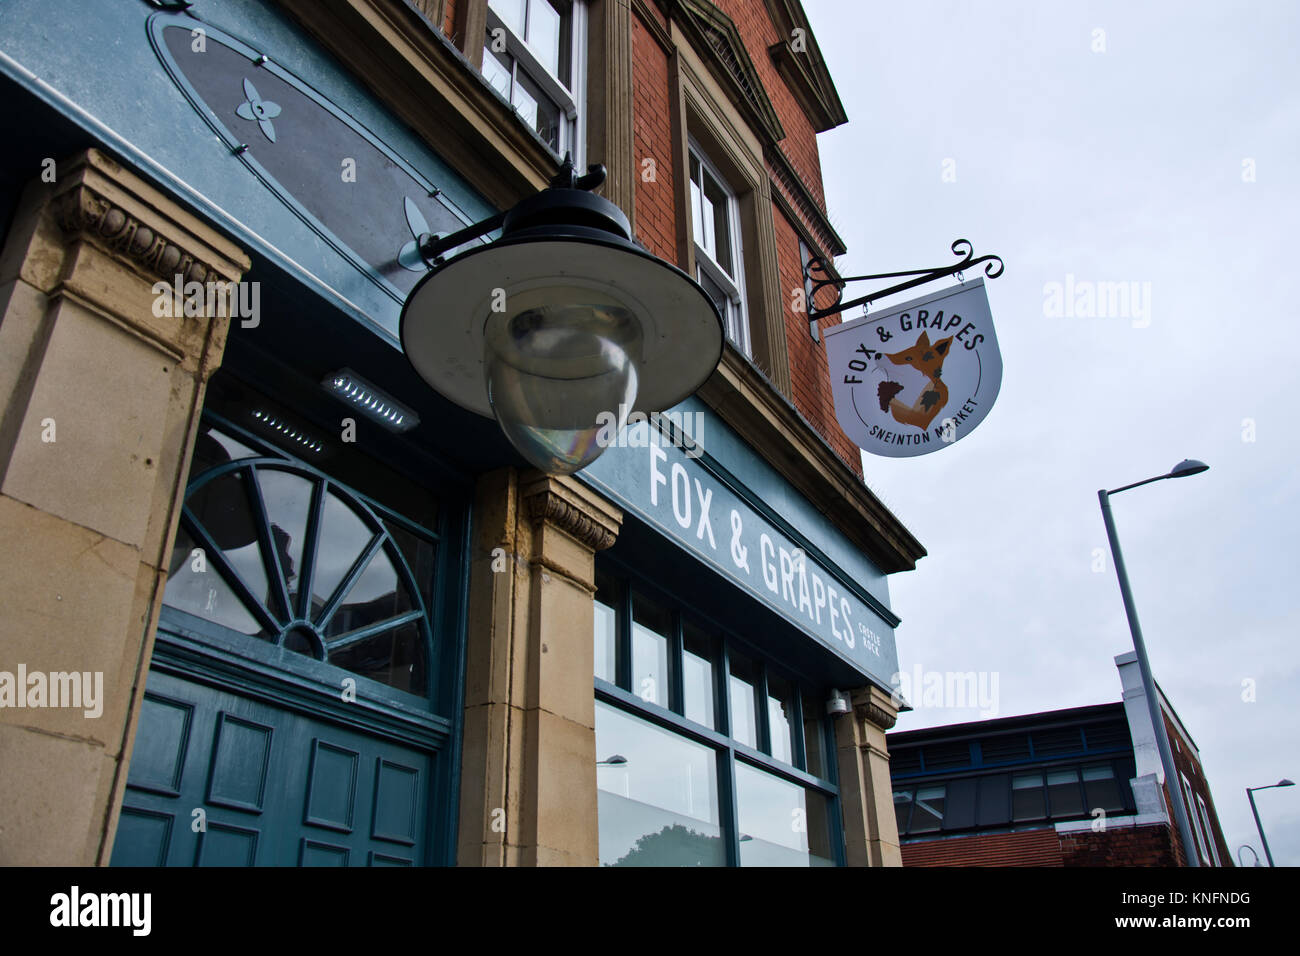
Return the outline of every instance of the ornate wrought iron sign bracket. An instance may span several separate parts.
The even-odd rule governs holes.
[[[968,240],[958,239],[951,244],[952,254],[965,257],[955,264],[923,270],[912,270],[836,278],[830,274],[824,257],[812,257],[804,270],[805,281],[810,284],[806,303],[810,322],[815,322],[821,318],[837,314],[845,310],[954,274],[960,276],[963,271],[983,263],[987,278],[996,278],[1002,274],[1004,267],[1001,258],[995,255],[973,256],[973,246]],[[907,277],[916,277],[846,302],[842,301],[844,285],[851,282]],[[814,304],[817,294],[825,287],[835,288],[837,295],[833,306],[819,310]]]

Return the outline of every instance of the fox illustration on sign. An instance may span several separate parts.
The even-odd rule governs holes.
[[[980,423],[992,406],[1000,388],[1002,365],[982,279],[976,279],[871,316],[824,330],[837,420],[847,435],[867,452],[890,457],[912,457],[938,450],[964,437]]]

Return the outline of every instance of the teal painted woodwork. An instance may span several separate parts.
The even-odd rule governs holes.
[[[452,861],[458,694],[448,692],[460,679],[459,646],[447,633],[447,606],[456,602],[458,555],[448,555],[453,508],[429,498],[433,527],[422,526],[228,422],[207,415],[196,445],[112,856],[112,865],[147,866],[411,866]]]

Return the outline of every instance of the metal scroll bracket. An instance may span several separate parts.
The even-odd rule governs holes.
[[[930,269],[901,271],[857,276],[836,277],[831,274],[825,258],[820,256],[809,259],[804,271],[804,278],[808,288],[807,305],[809,322],[815,323],[822,318],[838,314],[843,311],[950,275],[957,274],[983,263],[987,278],[995,278],[1001,275],[1004,269],[1003,261],[996,255],[973,256],[973,246],[967,239],[957,239],[951,245],[952,254],[964,258],[953,264]],[[846,302],[842,301],[844,286],[852,282],[909,277],[913,278]],[[814,304],[817,294],[826,287],[835,288],[836,298],[834,305],[824,309],[817,309]]]

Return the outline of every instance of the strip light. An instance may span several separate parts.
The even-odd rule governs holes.
[[[417,426],[420,420],[416,413],[348,368],[344,368],[327,376],[322,383],[327,390],[372,420],[389,430],[398,433],[407,431]]]
[[[275,433],[293,441],[303,448],[319,454],[325,450],[322,442],[305,434],[295,427],[285,422],[273,415],[260,409],[251,412],[253,418],[269,432]]]

